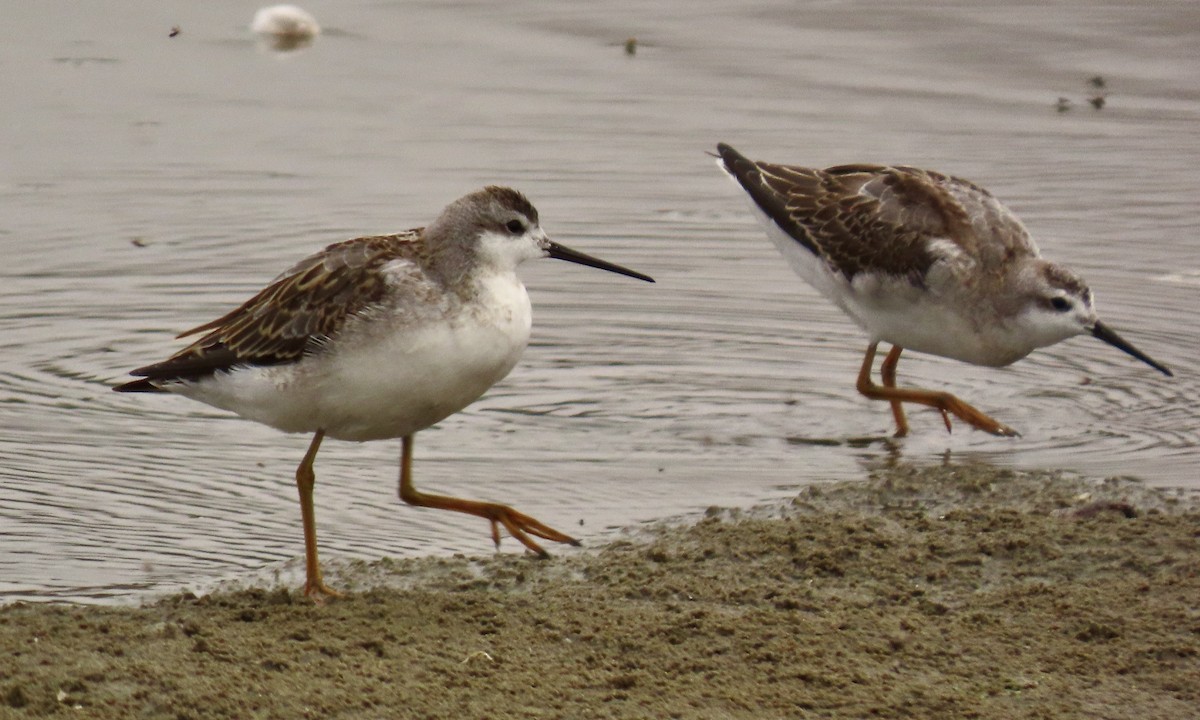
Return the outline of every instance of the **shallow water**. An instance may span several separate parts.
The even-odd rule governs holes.
[[[307,443],[177,397],[123,396],[108,390],[128,369],[169,355],[174,334],[225,312],[301,256],[338,239],[423,225],[453,198],[487,183],[511,184],[531,196],[553,238],[655,276],[655,287],[564,263],[532,262],[522,270],[535,305],[534,341],[514,373],[472,408],[417,436],[416,481],[422,489],[504,501],[593,544],[621,526],[716,505],[753,504],[822,480],[862,477],[875,462],[969,460],[1140,477],[1155,485],[1200,487],[1194,309],[1200,288],[1195,250],[1200,104],[1193,50],[1200,39],[1200,9],[1193,3],[1103,3],[1081,0],[1041,6],[921,2],[705,3],[306,4],[329,31],[307,49],[280,55],[255,45],[242,2],[13,5],[0,29],[0,91],[8,99],[0,176],[0,329],[7,341],[0,390],[0,598],[120,599],[275,567],[293,574],[302,546],[292,473]],[[1024,434],[1015,441],[944,428],[932,411],[912,411],[913,438],[891,443],[887,407],[862,400],[852,386],[865,341],[843,316],[791,274],[705,151],[726,140],[752,157],[817,165],[859,161],[904,162],[965,176],[989,187],[1018,212],[1051,258],[1066,260],[1089,280],[1108,324],[1177,373],[1172,380],[1087,337],[1068,341],[999,371],[913,354],[900,367],[902,382],[954,391]],[[316,467],[321,550],[325,559],[488,551],[485,522],[402,506],[394,494],[399,443],[325,444]],[[1097,112],[1086,101],[1097,73],[1108,82],[1107,106]],[[1054,111],[1059,95],[1073,100],[1069,112]],[[630,35],[639,40],[636,56],[621,48]]]

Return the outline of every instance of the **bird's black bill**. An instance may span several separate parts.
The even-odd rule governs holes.
[[[655,282],[651,277],[571,249],[554,242],[550,242],[548,250],[549,257],[609,271],[652,283]]]
[[[1093,336],[1115,347],[1140,360],[1168,376],[1174,376],[1168,368],[1153,360],[1123,339],[1115,332],[1100,322],[1096,322],[1092,330]]]

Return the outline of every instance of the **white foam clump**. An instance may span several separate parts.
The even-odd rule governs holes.
[[[320,33],[320,26],[312,15],[298,6],[286,4],[263,7],[257,11],[251,24],[252,31],[261,36],[278,39],[295,40],[310,40]]]

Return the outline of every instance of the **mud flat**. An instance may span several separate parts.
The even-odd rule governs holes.
[[[541,562],[514,555],[408,560],[334,566],[331,576],[349,595],[317,607],[290,588],[253,588],[171,596],[139,608],[16,603],[0,608],[0,718],[788,718],[815,717],[1026,718],[1178,718],[1194,716],[1200,703],[1200,514],[1195,498],[1120,479],[1093,481],[1056,473],[1025,473],[971,465],[879,468],[869,481],[812,486],[783,506],[742,511],[712,508],[706,517],[631,531],[607,545]]]

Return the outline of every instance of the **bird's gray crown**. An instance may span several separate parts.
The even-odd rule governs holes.
[[[1059,265],[1052,263],[1047,263],[1042,266],[1042,271],[1047,283],[1053,287],[1059,288],[1074,296],[1083,297],[1089,293],[1089,289],[1085,282],[1077,275],[1071,271]]]
[[[514,211],[523,215],[533,224],[538,224],[539,220],[537,210],[523,194],[509,187],[490,185],[466,197],[477,199],[480,203],[492,203],[496,209],[501,211],[506,210]]]
[[[511,188],[491,185],[466,195],[448,205],[441,214],[426,230],[427,236],[432,245],[437,246],[456,244],[473,244],[484,230],[501,231],[505,223],[515,215],[519,215],[532,224],[538,224],[538,212],[523,194]]]

